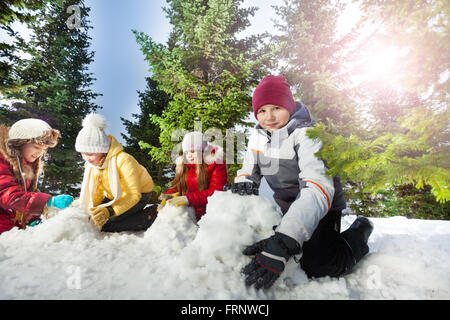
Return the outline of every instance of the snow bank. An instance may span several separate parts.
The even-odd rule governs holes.
[[[371,252],[350,275],[337,279],[326,277],[310,281],[294,261],[290,261],[281,277],[269,291],[259,291],[246,287],[240,271],[251,259],[241,254],[242,249],[247,245],[271,235],[273,226],[279,223],[281,218],[270,200],[264,197],[250,196],[241,197],[230,192],[216,192],[209,200],[207,213],[197,226],[189,217],[193,209],[168,207],[163,209],[150,229],[140,233],[101,234],[80,208],[70,208],[62,211],[35,227],[24,230],[15,229],[0,235],[0,299],[450,299],[450,222],[414,220],[398,217],[386,219],[371,219],[375,225],[375,229],[369,241]],[[342,231],[354,221],[355,216],[345,216],[342,220]]]

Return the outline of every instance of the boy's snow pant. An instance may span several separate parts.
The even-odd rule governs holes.
[[[321,221],[309,240],[303,243],[303,254],[300,260],[301,267],[309,277],[321,277],[325,276],[338,277],[349,273],[356,264],[359,261],[370,251],[361,234],[355,230],[350,230],[340,233],[341,221],[341,211],[330,211]]]
[[[148,214],[144,214],[144,208],[150,201],[151,197],[151,193],[143,193],[140,201],[133,207],[127,211],[118,216],[111,216],[107,222],[103,226],[101,230],[103,232],[111,232],[134,231],[142,231],[147,229],[151,224],[148,218]],[[110,201],[108,198],[103,201],[105,203]],[[156,206],[154,206],[154,207],[156,211]]]

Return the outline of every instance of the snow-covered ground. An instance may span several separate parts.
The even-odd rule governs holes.
[[[226,299],[450,299],[450,221],[436,221],[414,220],[401,217],[371,219],[376,227],[369,241],[370,253],[357,266],[352,274],[338,279],[328,277],[310,280],[291,258],[281,277],[269,291],[259,291],[246,287],[240,271],[251,259],[241,254],[242,249],[247,245],[272,234],[272,226],[278,223],[280,218],[271,201],[265,197],[249,196],[242,197],[229,192],[217,192],[210,198],[206,214],[197,227],[188,217],[188,208],[164,207],[151,229],[140,233],[102,234],[88,221],[84,212],[78,208],[69,208],[57,214],[35,227],[24,230],[15,229],[0,235],[0,299]],[[342,231],[354,221],[355,216],[344,216],[342,220]]]

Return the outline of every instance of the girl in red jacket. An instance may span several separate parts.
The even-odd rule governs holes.
[[[13,124],[10,128],[4,125],[0,125],[0,234],[15,227],[24,228],[31,222],[38,222],[40,215],[46,211],[47,207],[55,207],[63,209],[71,204],[74,199],[69,195],[63,195],[55,196],[37,191],[37,181],[42,169],[42,158],[48,148],[52,148],[57,145],[60,132],[52,128],[44,121],[37,119],[23,119]]]
[[[198,221],[204,214],[206,210],[207,198],[211,196],[216,190],[223,191],[223,187],[227,182],[227,170],[223,160],[223,149],[218,146],[209,144],[201,132],[191,132],[186,134],[182,142],[183,156],[177,158],[176,165],[176,173],[170,188],[165,194],[160,197],[162,201],[160,208],[166,203],[177,206],[186,205],[193,207]]]

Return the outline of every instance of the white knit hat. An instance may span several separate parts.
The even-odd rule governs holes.
[[[17,139],[31,139],[39,137],[43,135],[45,131],[52,130],[49,124],[42,120],[38,119],[28,118],[30,119],[23,119],[16,122],[12,125],[9,131],[8,136],[8,140]]]
[[[194,132],[187,133],[184,137],[182,142],[182,146],[183,152],[194,151],[201,151],[205,149],[208,145],[208,143],[204,135],[200,132]]]
[[[86,116],[82,123],[83,127],[80,131],[76,139],[75,148],[77,152],[84,153],[108,153],[111,142],[107,136],[104,131],[107,125],[106,119],[100,114],[91,113]]]

